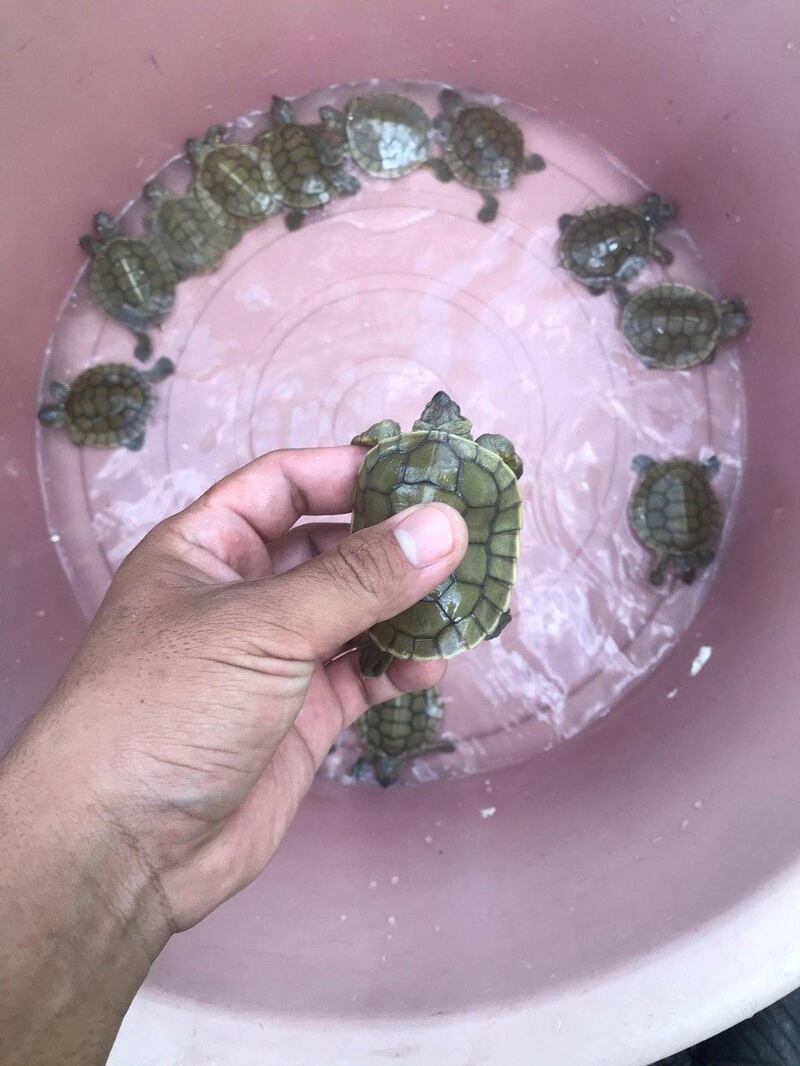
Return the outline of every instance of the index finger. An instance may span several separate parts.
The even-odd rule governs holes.
[[[204,511],[227,512],[241,518],[266,542],[284,534],[304,515],[339,515],[351,512],[354,481],[364,457],[364,449],[354,446],[339,447],[284,450],[270,452],[231,474],[213,486],[183,513],[182,518],[191,522]]]

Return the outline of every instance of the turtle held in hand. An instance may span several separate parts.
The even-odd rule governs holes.
[[[217,267],[224,256],[241,238],[241,229],[225,225],[211,217],[201,205],[196,196],[175,194],[156,182],[149,182],[144,188],[145,197],[153,207],[145,225],[148,235],[157,240],[167,253],[180,279],[211,271]]]
[[[436,171],[441,181],[454,177],[462,183],[481,192],[484,203],[476,215],[481,222],[490,223],[496,218],[499,204],[492,191],[512,188],[519,173],[540,171],[546,166],[543,158],[537,154],[525,155],[522,131],[518,125],[494,108],[482,105],[468,105],[460,93],[451,89],[443,89],[439,97],[442,112],[434,121],[435,126],[445,139],[442,167]]]
[[[714,560],[722,529],[722,510],[709,481],[720,469],[720,462],[715,456],[702,463],[679,458],[658,462],[645,455],[638,455],[633,461],[633,469],[641,475],[641,480],[634,492],[629,505],[629,518],[634,534],[641,544],[655,553],[655,562],[648,579],[656,586],[663,584],[669,570],[674,570],[686,584],[692,584],[698,569],[708,566]]]
[[[351,769],[351,775],[358,778],[367,765],[372,765],[376,781],[386,788],[396,781],[403,761],[427,753],[454,751],[454,745],[439,738],[443,722],[443,709],[440,695],[436,688],[428,688],[371,706],[353,725],[364,746],[364,754]]]
[[[299,228],[308,211],[320,208],[338,197],[354,195],[360,188],[359,180],[344,171],[341,165],[345,152],[345,138],[325,126],[305,126],[294,121],[291,104],[275,96],[271,109],[272,127],[255,139],[255,147],[259,151],[268,186],[276,201],[290,209],[284,218],[290,231]]]
[[[173,306],[178,278],[167,253],[157,241],[146,237],[128,237],[123,235],[110,215],[99,211],[92,219],[96,236],[83,235],[79,242],[84,251],[92,257],[89,282],[92,299],[102,309],[125,325],[136,337],[135,358],[145,362],[151,355],[152,345],[146,330],[160,324]]]
[[[719,301],[706,293],[683,284],[664,283],[642,289],[631,297],[624,289],[617,289],[617,297],[623,309],[621,324],[623,335],[634,352],[646,367],[658,369],[686,369],[699,364],[709,364],[714,360],[719,340],[739,335],[748,329],[751,322],[746,303],[738,298]]]
[[[147,372],[125,364],[99,364],[84,371],[68,386],[58,381],[51,382],[50,390],[56,402],[43,405],[38,412],[39,421],[49,425],[65,425],[72,441],[76,445],[108,448],[125,447],[133,451],[139,450],[144,442],[144,431],[155,402],[152,384],[162,380],[175,371],[170,359],[162,357]]]
[[[225,143],[226,129],[217,125],[209,128],[203,141],[192,137],[186,144],[187,153],[195,168],[192,191],[198,202],[211,219],[224,227],[246,229],[257,225],[276,212],[279,206],[269,187],[259,151],[253,146],[235,143]]]
[[[337,131],[346,141],[349,153],[358,166],[372,176],[385,179],[400,178],[423,166],[428,166],[438,173],[441,161],[430,157],[429,139],[432,127],[429,117],[419,104],[407,97],[393,93],[373,93],[351,99],[344,112],[329,106],[320,107],[320,119],[326,126]]]
[[[454,573],[417,604],[369,630],[361,644],[360,665],[364,676],[377,677],[387,669],[393,658],[424,660],[452,657],[498,635],[510,619],[508,607],[516,575],[522,514],[521,499],[517,482],[522,473],[522,462],[508,438],[498,434],[484,434],[473,441],[470,421],[461,415],[459,407],[443,392],[436,393],[410,432],[403,433],[397,422],[385,419],[354,438],[353,443],[370,447],[356,480],[352,525],[354,531],[371,526],[408,507],[425,502],[444,502],[459,511],[467,524],[470,542],[463,560]]]
[[[633,207],[605,204],[590,209],[576,216],[565,214],[557,220],[560,232],[559,249],[560,264],[596,296],[631,279],[641,272],[649,259],[668,266],[673,260],[673,253],[656,241],[656,235],[675,215],[675,207],[652,192],[646,195],[640,205]]]

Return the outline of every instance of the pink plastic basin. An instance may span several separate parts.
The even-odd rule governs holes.
[[[597,725],[549,753],[494,774],[490,801],[481,774],[385,792],[318,782],[268,874],[199,927],[171,942],[129,1014],[112,1060],[121,1065],[377,1062],[636,1066],[676,1050],[743,1017],[800,983],[799,682],[800,500],[796,426],[800,376],[795,285],[800,274],[799,164],[800,22],[793,0],[634,0],[538,0],[534,3],[313,2],[132,4],[13,2],[6,10],[2,60],[2,187],[3,419],[0,439],[2,736],[8,740],[55,680],[86,625],[48,537],[37,484],[33,420],[42,356],[61,300],[82,259],[72,240],[98,205],[119,208],[192,130],[263,105],[270,95],[374,76],[444,80],[492,90],[571,124],[616,154],[650,185],[675,198],[721,289],[750,298],[756,324],[743,350],[749,426],[743,492],[714,586],[694,624],[668,660]],[[701,672],[691,673],[700,647],[712,650]]]

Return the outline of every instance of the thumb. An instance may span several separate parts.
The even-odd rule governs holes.
[[[280,603],[290,604],[313,658],[325,658],[363,631],[413,605],[452,573],[462,560],[468,544],[467,527],[458,512],[445,504],[431,503],[409,508],[382,523],[349,535],[333,549],[292,570],[268,579],[270,594]]]

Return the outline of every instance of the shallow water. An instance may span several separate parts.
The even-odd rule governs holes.
[[[40,479],[55,544],[84,613],[91,616],[120,560],[157,521],[183,507],[223,475],[271,448],[345,444],[359,429],[388,416],[408,427],[435,390],[443,388],[456,398],[479,432],[500,431],[511,437],[525,461],[523,541],[512,623],[499,638],[452,662],[445,682],[446,734],[456,742],[456,752],[415,761],[405,778],[430,781],[443,775],[484,772],[517,762],[583,730],[666,655],[687,629],[708,588],[708,571],[692,586],[654,590],[647,582],[648,557],[628,532],[626,505],[635,478],[629,467],[633,455],[718,455],[724,466],[714,485],[730,515],[743,458],[744,400],[736,345],[726,344],[712,367],[662,374],[643,369],[621,341],[614,301],[590,296],[556,266],[557,217],[605,201],[631,202],[641,197],[642,184],[599,146],[519,105],[484,96],[520,124],[527,149],[546,157],[545,172],[521,176],[515,189],[500,195],[499,219],[489,227],[475,220],[480,196],[454,182],[443,186],[425,170],[393,183],[361,176],[362,193],[310,218],[300,232],[288,234],[279,215],[246,234],[216,273],[181,283],[174,311],[154,338],[155,354],[173,358],[177,374],[158,386],[159,404],[141,453],[73,449],[63,433],[39,430]],[[47,354],[44,379],[70,379],[93,361],[133,361],[130,335],[89,303],[84,272],[67,298]],[[671,268],[650,267],[631,287],[671,278],[717,292],[689,235],[673,225],[662,237],[676,255]],[[311,122],[322,102],[342,103],[356,92],[401,89],[435,114],[438,85],[373,83],[328,89],[295,102],[299,119]],[[322,771],[339,777],[355,759],[356,743],[347,736]],[[191,172],[180,157],[165,166],[158,179],[183,189]],[[248,140],[266,124],[259,114],[236,120],[237,139]],[[143,205],[130,205],[124,225],[138,228]]]

